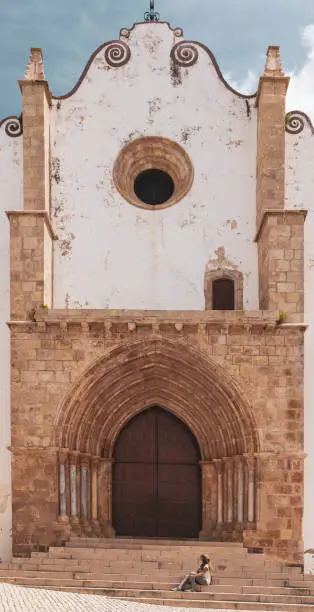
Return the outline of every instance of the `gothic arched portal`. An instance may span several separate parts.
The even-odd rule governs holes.
[[[201,536],[205,538],[226,539],[239,538],[247,527],[253,528],[256,517],[256,496],[257,482],[255,464],[259,446],[258,430],[250,406],[234,376],[208,356],[205,350],[174,339],[153,338],[125,342],[110,348],[106,354],[95,361],[72,388],[60,407],[54,443],[60,450],[60,513],[64,512],[67,505],[64,483],[70,481],[66,473],[69,455],[78,464],[80,472],[78,492],[74,472],[71,486],[75,495],[81,496],[81,503],[77,505],[81,516],[70,516],[74,524],[78,517],[86,527],[86,533],[114,534],[112,523],[112,474],[119,442],[125,434],[136,416],[141,423],[142,415],[148,408],[159,407],[195,441],[198,449],[198,461],[201,468],[201,490],[202,520]],[[196,538],[198,527],[196,517],[190,530]],[[186,527],[177,530],[178,536],[183,537]],[[122,535],[123,530],[118,521],[118,531]],[[115,511],[117,517],[117,497]]]

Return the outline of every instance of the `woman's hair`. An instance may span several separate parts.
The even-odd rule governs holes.
[[[200,558],[201,558],[201,566],[204,567],[204,566],[209,564],[210,562],[210,561],[209,557],[203,554],[202,554]]]

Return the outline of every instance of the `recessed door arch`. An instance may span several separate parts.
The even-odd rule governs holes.
[[[200,451],[196,440],[186,425],[171,413],[158,407],[145,410],[130,420],[120,433],[117,439],[114,450],[113,487],[113,504],[112,510],[113,526],[118,536],[186,538],[197,538],[201,529],[201,496]]]

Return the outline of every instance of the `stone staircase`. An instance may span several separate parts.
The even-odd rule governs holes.
[[[0,581],[18,585],[72,592],[89,593],[125,600],[174,606],[255,610],[314,612],[314,577],[303,575],[300,567],[287,567],[266,559],[263,554],[250,554],[238,543],[211,543],[184,541],[114,539],[105,540],[94,538],[72,538],[66,547],[53,547],[46,553],[35,552],[28,558],[14,558],[11,564],[0,564]],[[198,557],[203,553],[209,554],[215,567],[214,584],[195,593],[172,592],[171,588],[190,570],[196,568]]]

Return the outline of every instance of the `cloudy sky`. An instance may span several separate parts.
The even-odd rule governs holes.
[[[255,92],[259,75],[263,71],[266,47],[270,44],[280,44],[284,68],[292,77],[288,101],[288,110],[299,108],[306,111],[314,119],[314,0],[156,0],[156,8],[160,11],[162,19],[167,20],[174,26],[184,27],[185,38],[198,40],[208,45],[214,52],[224,74],[233,84],[245,92]],[[72,88],[91,54],[100,43],[118,38],[120,26],[129,26],[135,21],[142,20],[144,11],[148,8],[149,0],[0,0],[0,118],[12,114],[20,114],[21,103],[17,82],[23,76],[30,46],[43,48],[46,74],[52,91],[55,95],[62,94]]]

